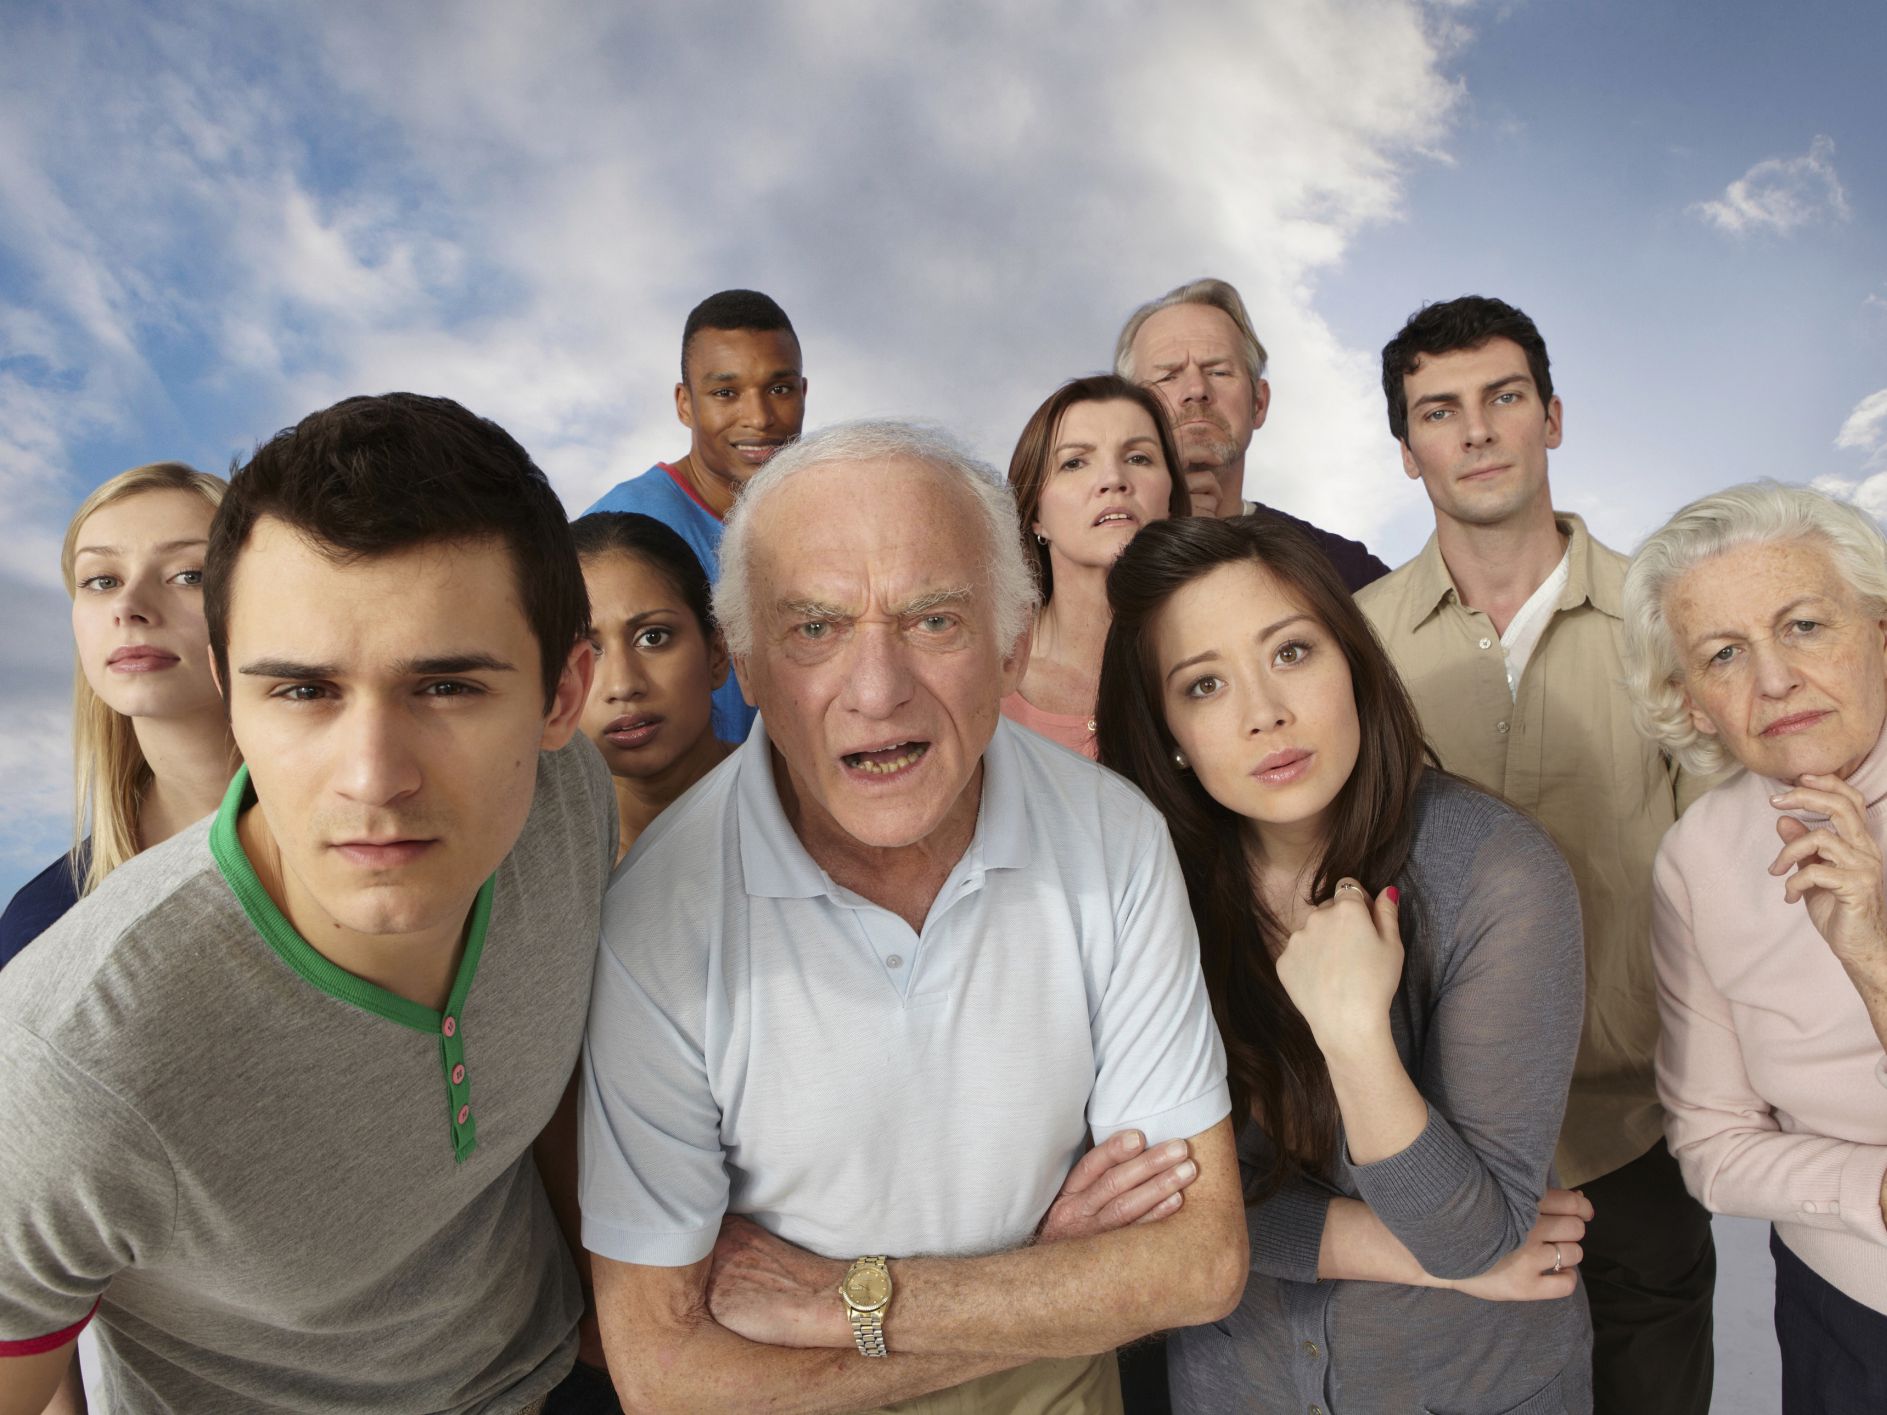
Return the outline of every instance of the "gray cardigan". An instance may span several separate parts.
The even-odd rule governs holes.
[[[1326,1415],[1433,1412],[1437,1415],[1580,1415],[1591,1410],[1589,1321],[1583,1290],[1559,1302],[1495,1303],[1437,1289],[1358,1281],[1318,1281],[1317,1261],[1328,1201],[1336,1195],[1362,1199],[1432,1275],[1457,1278],[1482,1273],[1524,1241],[1547,1183],[1581,1028],[1584,968],[1578,899],[1570,872],[1545,831],[1518,810],[1460,781],[1431,772],[1419,786],[1412,854],[1400,881],[1406,962],[1390,1018],[1397,1049],[1429,1108],[1427,1128],[1405,1150],[1373,1164],[1354,1166],[1342,1145],[1327,1182],[1300,1177],[1249,1211],[1252,1273],[1240,1306],[1226,1321],[1173,1333],[1168,1347],[1175,1412],[1322,1411]],[[1248,1122],[1239,1140],[1244,1161],[1262,1157],[1271,1142]]]

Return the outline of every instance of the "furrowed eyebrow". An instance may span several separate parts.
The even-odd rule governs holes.
[[[905,618],[918,616],[941,607],[963,605],[973,602],[974,594],[968,587],[951,587],[928,592],[909,601],[894,611],[897,617]]]
[[[821,619],[845,619],[851,617],[852,611],[824,602],[813,600],[781,600],[775,607],[784,614],[801,617]]]
[[[398,669],[403,676],[435,676],[485,672],[516,672],[515,666],[492,655],[481,653],[469,653],[409,660]]]
[[[399,676],[442,676],[479,672],[515,672],[515,666],[488,654],[462,654],[410,660],[397,667]],[[237,672],[247,675],[298,681],[321,681],[343,676],[343,671],[338,665],[302,663],[284,659],[261,659],[241,666]]]
[[[283,659],[262,659],[240,666],[237,670],[240,674],[297,681],[314,681],[330,679],[340,675],[338,666],[325,664],[305,664]]]
[[[1097,444],[1090,441],[1068,441],[1056,445],[1053,450],[1054,454],[1058,455],[1065,452],[1074,451],[1093,451]]]

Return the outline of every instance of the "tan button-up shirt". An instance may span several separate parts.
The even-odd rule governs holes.
[[[1417,557],[1356,596],[1413,696],[1429,742],[1444,768],[1497,792],[1534,815],[1548,830],[1571,866],[1578,886],[1586,947],[1585,1022],[1556,1160],[1561,1182],[1572,1187],[1610,1172],[1643,1155],[1662,1135],[1662,1118],[1652,1071],[1659,1019],[1650,949],[1651,864],[1662,836],[1688,802],[1712,783],[1689,778],[1635,731],[1622,682],[1620,597],[1627,559],[1592,539],[1577,515],[1555,513],[1561,532],[1570,537],[1568,582],[1514,692],[1510,693],[1499,633],[1485,614],[1462,604],[1434,536]]]

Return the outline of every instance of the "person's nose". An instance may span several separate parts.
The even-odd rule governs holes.
[[[1102,497],[1130,490],[1132,484],[1126,464],[1117,457],[1110,457],[1104,454],[1096,456],[1093,475],[1093,493]]]
[[[113,599],[114,622],[121,627],[133,624],[154,626],[160,622],[157,587],[144,575],[132,575],[119,589]]]
[[[897,625],[888,623],[860,623],[854,630],[853,650],[844,666],[846,674],[841,705],[870,719],[886,719],[913,697],[914,679],[907,656],[910,651]]]
[[[763,431],[773,431],[779,421],[778,411],[764,388],[753,388],[743,394],[741,402],[741,419],[742,425]]]
[[[336,745],[342,756],[337,778],[338,792],[350,801],[374,807],[389,805],[418,790],[423,778],[410,715],[397,703],[361,698],[346,706]]]
[[[605,654],[599,664],[599,676],[603,684],[605,701],[612,703],[628,703],[647,696],[652,681],[642,658],[632,647],[625,646],[614,652]]]
[[[1756,688],[1763,696],[1774,699],[1784,698],[1801,685],[1801,675],[1792,655],[1785,646],[1772,636],[1750,643],[1749,650]]]
[[[1175,373],[1173,380],[1176,398],[1179,404],[1207,404],[1211,402],[1211,386],[1204,370],[1196,364],[1189,363]]]
[[[1289,725],[1293,719],[1283,695],[1278,692],[1276,683],[1269,674],[1260,672],[1253,674],[1239,674],[1227,687],[1240,694],[1243,721],[1247,735],[1258,736],[1279,730]]]
[[[1470,448],[1479,448],[1490,444],[1498,438],[1495,428],[1486,408],[1470,403],[1462,411],[1460,427],[1465,445]]]

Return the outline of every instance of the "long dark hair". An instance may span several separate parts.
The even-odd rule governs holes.
[[[1048,604],[1053,592],[1052,573],[1048,548],[1036,540],[1031,529],[1050,470],[1049,465],[1059,424],[1069,409],[1082,403],[1124,401],[1140,406],[1152,420],[1171,481],[1168,506],[1169,517],[1185,517],[1191,514],[1191,501],[1168,414],[1156,393],[1113,373],[1069,379],[1032,413],[1012,454],[1007,481],[1016,500],[1024,553],[1035,572],[1042,604]]]
[[[1270,517],[1192,518],[1155,523],[1138,532],[1109,574],[1107,588],[1113,618],[1103,657],[1097,715],[1100,761],[1136,782],[1166,818],[1180,860],[1199,934],[1202,967],[1226,1049],[1234,1117],[1257,1115],[1274,1146],[1269,1166],[1247,1178],[1247,1202],[1258,1202],[1296,1172],[1326,1173],[1335,1154],[1339,1116],[1325,1061],[1307,1024],[1278,981],[1273,951],[1285,941],[1282,925],[1257,895],[1246,849],[1246,821],[1213,799],[1193,772],[1175,767],[1175,742],[1165,720],[1150,630],[1175,592],[1222,566],[1252,562],[1269,572],[1331,633],[1349,665],[1360,730],[1357,763],[1333,803],[1333,824],[1311,886],[1313,902],[1326,902],[1340,879],[1352,876],[1373,894],[1403,876],[1413,837],[1413,800],[1426,751],[1415,711],[1387,656],[1322,550],[1301,532]],[[1404,918],[1420,907],[1405,883]]]

